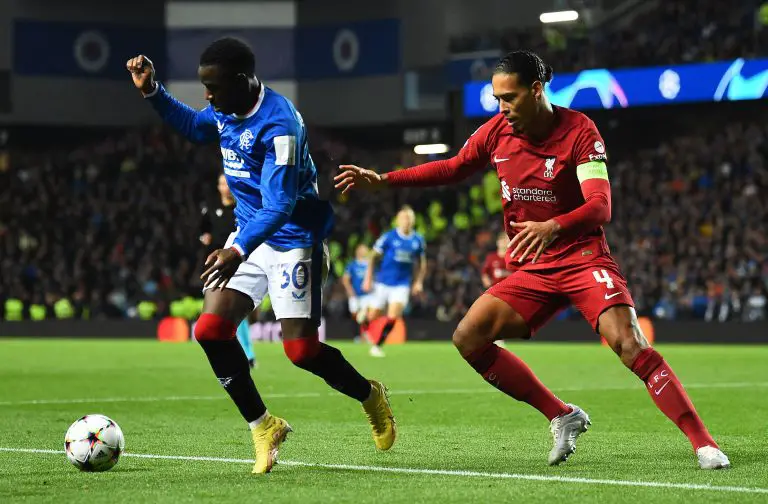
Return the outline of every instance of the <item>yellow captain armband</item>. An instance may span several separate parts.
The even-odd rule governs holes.
[[[589,179],[599,179],[608,180],[607,165],[602,161],[592,161],[578,165],[576,169],[578,179],[580,184]]]

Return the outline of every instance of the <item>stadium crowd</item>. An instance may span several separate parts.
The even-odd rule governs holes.
[[[168,130],[161,127],[134,132],[74,150],[17,154],[0,176],[0,309],[8,310],[7,300],[20,301],[26,318],[32,305],[46,307],[46,316],[105,317],[136,316],[139,302],[150,301],[157,306],[154,315],[167,314],[172,301],[185,296],[200,297],[200,273],[204,252],[199,243],[201,204],[214,195],[220,161],[217,149],[193,147]],[[768,188],[768,129],[764,125],[733,123],[712,128],[708,134],[682,135],[649,151],[612,152],[610,167],[613,196],[613,220],[607,228],[608,240],[628,279],[639,312],[661,318],[765,319],[768,287],[768,204],[761,196]],[[321,188],[335,203],[338,224],[330,242],[334,267],[325,297],[328,316],[346,316],[346,300],[338,278],[358,241],[370,243],[385,229],[401,204],[410,203],[417,212],[417,229],[427,234],[429,270],[423,296],[413,301],[409,315],[450,320],[458,319],[482,291],[479,269],[501,226],[498,185],[494,171],[468,179],[461,188],[414,189],[345,198],[328,188],[338,162],[352,161],[386,171],[417,162],[410,152],[365,152],[315,134],[314,157],[321,173]]]
[[[646,9],[642,2],[637,5],[641,10],[632,21],[632,29],[621,29],[608,22],[596,28],[588,28],[580,22],[523,29],[512,28],[491,32],[461,34],[452,38],[449,49],[453,54],[501,49],[502,53],[524,46],[535,51],[558,72],[578,71],[587,68],[612,68],[674,64],[751,57],[760,55],[766,33],[756,16],[759,2],[753,1],[730,3],[717,0],[670,0],[661,2],[654,8]]]

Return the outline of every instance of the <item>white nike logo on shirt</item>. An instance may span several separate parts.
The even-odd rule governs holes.
[[[494,162],[497,163],[510,160],[508,159],[510,158],[499,158],[495,156],[494,157]]]
[[[614,293],[610,295],[606,294],[605,295],[605,300],[611,299],[611,298],[621,294],[621,291]]]
[[[667,381],[659,388],[654,391],[654,393],[657,397],[661,392],[670,382],[671,381]]]

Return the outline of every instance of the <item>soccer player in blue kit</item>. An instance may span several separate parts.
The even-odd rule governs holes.
[[[372,311],[369,319],[373,320],[382,314],[386,314],[386,320],[378,340],[370,349],[370,355],[376,357],[385,357],[382,348],[397,319],[401,317],[410,300],[410,295],[419,296],[423,291],[423,282],[426,275],[427,264],[424,238],[414,231],[415,221],[415,213],[411,207],[405,205],[397,214],[395,228],[381,235],[374,245],[363,287],[364,292],[372,292],[370,304]],[[414,279],[414,267],[418,263],[418,270]]]
[[[318,341],[318,333],[321,311],[321,289],[329,268],[325,240],[333,226],[333,211],[329,203],[318,198],[317,171],[310,155],[304,121],[289,100],[264,85],[255,76],[255,58],[249,46],[236,38],[221,38],[206,48],[200,57],[198,73],[208,105],[199,112],[176,100],[156,79],[153,63],[142,54],[125,63],[134,83],[160,116],[189,140],[196,143],[220,142],[226,180],[237,202],[235,210],[237,228],[224,247],[209,254],[202,277],[204,284],[204,308],[194,333],[218,379],[250,426],[255,454],[254,474],[270,472],[277,459],[278,449],[292,429],[286,421],[269,413],[250,376],[248,362],[235,336],[237,325],[268,293],[282,329],[284,349],[289,359],[297,366],[322,378],[334,389],[361,402],[370,423],[376,448],[387,451],[395,441],[396,427],[384,385],[366,379],[334,348]]]
[[[358,244],[355,250],[355,258],[348,262],[341,280],[348,298],[348,307],[350,314],[359,326],[360,331],[360,335],[367,338],[368,321],[367,312],[370,301],[370,297],[369,293],[363,291],[362,286],[368,268],[370,252],[368,247],[364,244]]]

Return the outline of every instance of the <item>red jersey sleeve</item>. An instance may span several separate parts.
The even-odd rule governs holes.
[[[483,169],[488,165],[490,160],[489,146],[489,138],[498,120],[494,118],[476,130],[465,143],[457,155],[447,160],[439,160],[419,165],[402,170],[386,173],[386,179],[390,186],[435,186],[456,183]]]
[[[609,221],[611,216],[611,195],[606,164],[607,156],[604,142],[595,125],[591,120],[585,118],[585,123],[575,140],[572,153],[581,190],[585,203],[568,213],[555,218],[564,233],[571,234],[579,234],[591,231]]]
[[[593,121],[585,117],[585,123],[577,136],[573,146],[573,159],[574,163],[577,167],[590,162],[607,162],[607,157],[605,143]]]

